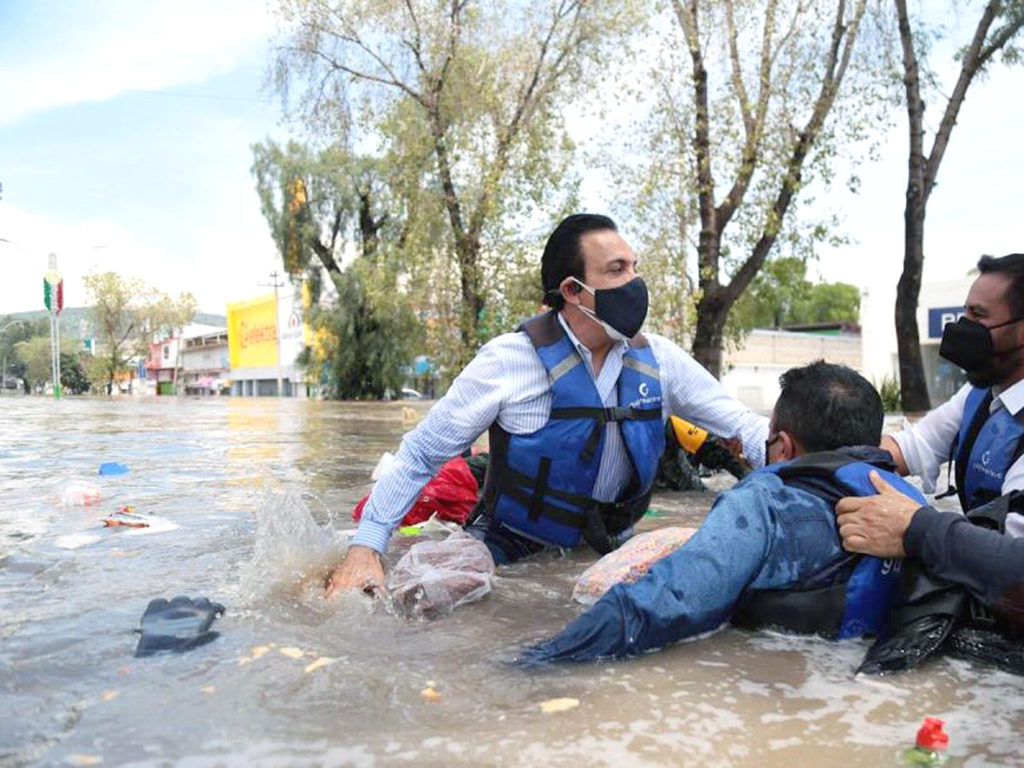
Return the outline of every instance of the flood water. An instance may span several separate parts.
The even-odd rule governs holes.
[[[1024,700],[1020,678],[959,660],[937,659],[919,671],[880,680],[852,676],[867,645],[728,630],[631,661],[525,670],[507,664],[515,649],[558,630],[581,609],[569,600],[575,577],[596,557],[592,554],[544,555],[499,571],[492,594],[433,622],[404,619],[359,595],[325,602],[318,584],[343,549],[351,506],[369,489],[369,474],[383,450],[394,450],[404,430],[401,404],[346,404],[264,399],[49,400],[8,396],[0,404],[0,766],[39,765],[329,766],[414,765],[682,765],[735,766],[895,765],[925,715],[944,717],[955,761],[967,765],[1024,765]],[[133,659],[138,621],[150,599],[180,594],[209,597],[227,606],[217,641],[184,654]],[[653,505],[664,514],[643,525],[697,524],[710,505],[712,494],[661,494]],[[125,504],[167,520],[167,528],[143,533],[103,527],[101,519]],[[61,506],[61,494],[80,478],[99,484],[103,501],[97,506]],[[545,714],[539,703],[562,696],[580,700],[570,711]],[[128,475],[97,477],[100,462],[128,464]]]

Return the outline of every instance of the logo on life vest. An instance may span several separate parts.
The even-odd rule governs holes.
[[[989,449],[983,453],[981,460],[983,466],[988,467],[990,463],[991,458]]]
[[[643,397],[647,397],[649,390],[649,385],[645,382],[641,382],[638,388],[639,394]]]

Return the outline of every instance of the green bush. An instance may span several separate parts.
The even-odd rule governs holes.
[[[899,380],[894,376],[885,375],[882,380],[878,388],[882,401],[885,412],[889,413],[902,411],[901,396],[901,392]]]

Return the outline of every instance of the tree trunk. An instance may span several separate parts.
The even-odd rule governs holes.
[[[697,304],[697,319],[692,347],[693,357],[718,379],[721,375],[723,358],[723,332],[729,308],[721,303],[715,294],[705,294]]]
[[[895,323],[897,340],[902,409],[907,412],[927,411],[931,406],[925,379],[917,315],[923,265],[923,239],[925,208],[920,189],[911,181],[908,185],[906,196],[905,221],[905,248],[903,272],[898,283],[895,310]],[[911,180],[915,176],[912,169]]]

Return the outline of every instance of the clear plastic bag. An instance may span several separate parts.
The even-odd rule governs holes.
[[[667,527],[636,535],[619,548],[601,558],[579,577],[574,587],[572,598],[581,604],[590,605],[594,603],[615,584],[634,582],[646,573],[652,564],[684,545],[695,532],[695,528],[679,527]]]
[[[458,606],[478,600],[491,590],[495,564],[489,551],[484,544],[462,531],[457,531],[440,541],[425,541],[414,544],[392,569],[387,580],[387,586],[393,605],[398,612],[411,617],[434,618],[448,613]]]
[[[99,504],[102,499],[102,493],[100,488],[96,483],[85,480],[77,480],[69,483],[63,490],[61,494],[61,505],[65,507],[78,506],[90,506]]]

